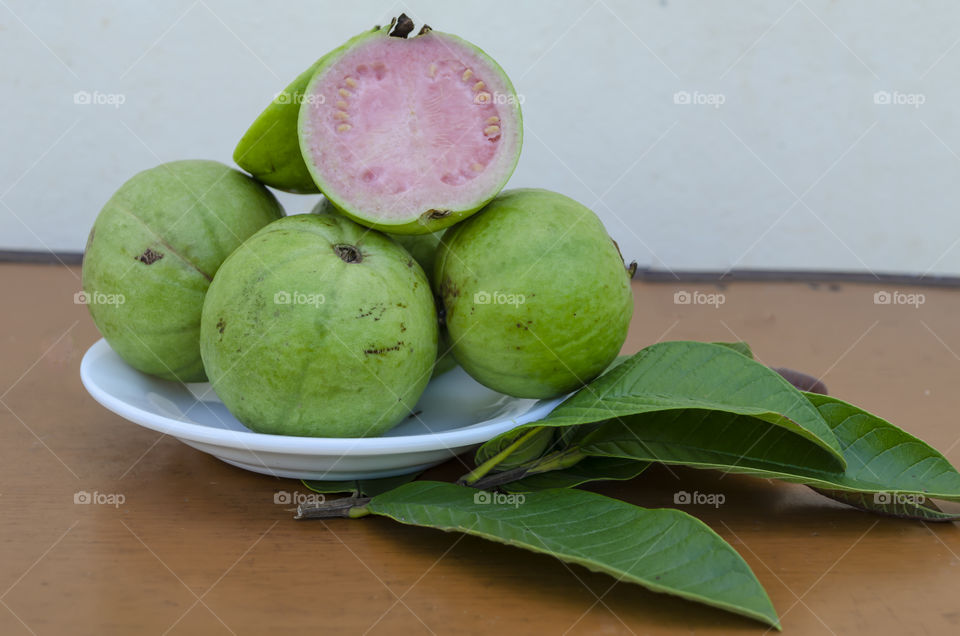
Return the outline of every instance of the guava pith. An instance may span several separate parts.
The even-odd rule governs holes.
[[[600,374],[618,354],[626,337],[633,306],[629,277],[618,251],[597,216],[586,207],[558,193],[534,189],[505,190],[480,213],[446,231],[437,257],[435,280],[443,305],[456,359],[472,377],[490,388],[516,397],[546,398],[572,391]]]
[[[289,217],[268,226],[244,243],[222,266],[206,295],[201,330],[201,351],[212,385],[231,413],[251,429],[261,433],[334,437],[378,436],[409,415],[429,379],[437,350],[437,324],[432,295],[425,274],[408,253],[388,238],[340,216],[308,214]]]
[[[215,161],[187,160],[167,163],[139,173],[122,185],[100,212],[91,231],[84,256],[82,278],[88,305],[95,324],[114,350],[133,368],[167,379],[188,382],[205,380],[199,346],[200,316],[205,293],[220,264],[242,241],[270,222],[283,216],[283,208],[266,188],[247,176]]]

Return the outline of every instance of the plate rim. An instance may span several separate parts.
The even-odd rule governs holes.
[[[441,432],[395,437],[345,438],[287,436],[215,428],[179,420],[142,410],[107,392],[92,379],[91,370],[98,360],[109,352],[116,355],[105,338],[100,338],[87,349],[81,361],[80,370],[81,382],[93,399],[106,409],[139,426],[176,437],[221,447],[243,449],[252,452],[272,452],[301,455],[339,455],[362,456],[389,455],[464,448],[485,442],[499,434],[544,417],[568,396],[536,401],[523,416],[489,420]],[[130,367],[130,373],[142,373]]]

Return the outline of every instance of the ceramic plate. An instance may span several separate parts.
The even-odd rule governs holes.
[[[86,389],[102,406],[136,424],[177,438],[184,443],[235,466],[260,473],[289,478],[339,480],[380,478],[418,471],[443,462],[518,425],[544,418],[563,398],[539,400],[513,398],[483,387],[458,367],[432,380],[411,416],[383,436],[374,438],[317,438],[259,434],[248,429],[227,411],[208,383],[180,384],[148,376],[131,368],[101,339],[88,350],[81,363],[81,379]]]

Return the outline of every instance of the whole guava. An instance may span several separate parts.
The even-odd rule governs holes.
[[[435,260],[438,249],[444,230],[428,234],[410,235],[386,234],[406,249],[421,267],[432,285]],[[450,337],[444,325],[442,316],[438,316],[439,321],[438,354],[433,373],[433,378],[457,366],[456,361],[452,354]],[[323,198],[313,207],[312,214],[339,214],[339,212],[327,199]]]
[[[546,398],[570,392],[595,378],[614,360],[625,340],[633,308],[630,278],[618,250],[598,217],[588,208],[561,194],[539,189],[518,189],[502,193],[479,213],[446,231],[437,255],[435,277],[456,359],[474,379],[493,389],[517,397]]]
[[[199,345],[200,320],[204,296],[219,266],[236,247],[262,227],[284,215],[283,209],[267,188],[247,176],[215,161],[186,160],[166,163],[139,173],[123,184],[101,210],[90,233],[83,260],[82,281],[84,296],[96,326],[114,350],[133,368],[167,379],[189,382],[205,380]]]
[[[308,214],[286,217],[267,226],[244,243],[222,264],[205,299],[201,329],[201,352],[213,388],[229,410],[244,424],[256,432],[300,436],[363,437],[380,435],[408,416],[428,383],[437,351],[437,322],[432,294],[425,273],[406,251],[384,235],[338,215]]]

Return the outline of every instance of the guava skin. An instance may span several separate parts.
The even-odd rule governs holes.
[[[162,164],[133,176],[109,200],[99,214],[90,233],[83,260],[82,283],[93,320],[108,343],[133,368],[169,380],[194,383],[206,379],[200,355],[200,321],[205,292],[223,260],[247,238],[285,213],[270,191],[246,175],[214,161],[186,160]]]
[[[305,214],[280,219],[251,237],[224,262],[210,287],[204,304],[201,328],[201,356],[214,389],[230,411],[250,429],[263,433],[303,436],[364,437],[381,435],[409,415],[429,381],[437,350],[437,323],[432,294],[425,274],[405,250],[385,236],[337,215]]]
[[[286,87],[257,118],[243,136],[234,150],[233,158],[236,163],[259,181],[274,188],[292,193],[307,194],[319,192],[304,162],[296,140],[298,115],[303,93],[318,64],[318,60]]]
[[[490,388],[516,397],[549,398],[573,391],[597,376],[615,359],[625,340],[633,308],[629,276],[618,250],[596,215],[588,208],[561,194],[539,189],[518,189],[503,192],[479,213],[445,232],[435,264],[436,291],[443,304],[455,358],[473,378]]]
[[[384,233],[405,248],[417,262],[432,282],[436,253],[444,232],[444,230],[430,234],[408,235],[391,234],[387,232]],[[314,207],[310,213],[317,214],[342,214],[328,199],[322,198]]]
[[[422,268],[433,287],[432,279],[437,251],[444,232],[442,231],[431,234],[417,235],[400,235],[386,234],[392,239],[404,247]],[[433,373],[433,378],[456,367],[457,363],[450,350],[451,344],[447,331],[441,323],[439,327],[438,348],[438,355]],[[312,214],[339,214],[339,212],[325,197],[315,205]]]

